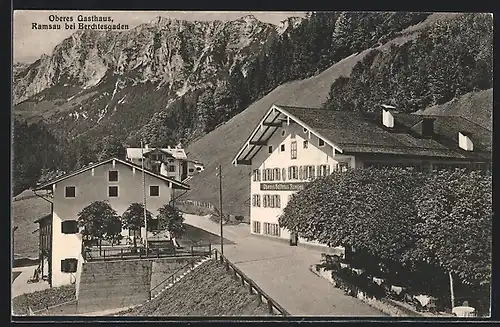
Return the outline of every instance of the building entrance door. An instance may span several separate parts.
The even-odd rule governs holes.
[[[291,232],[290,235],[290,246],[297,246],[298,240],[298,234],[294,232]]]

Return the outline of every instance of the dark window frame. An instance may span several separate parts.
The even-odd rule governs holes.
[[[76,198],[76,186],[65,186],[65,198]],[[73,189],[73,196],[69,196],[68,193],[68,189],[72,189],[71,188]]]
[[[119,197],[119,193],[118,186],[112,185],[114,186],[108,186],[108,197],[116,198]],[[111,190],[117,189],[116,190],[116,195],[112,195]]]
[[[108,171],[108,182],[118,182],[119,175],[118,170],[112,170]],[[112,173],[116,173],[116,179],[112,179]]]
[[[149,188],[149,196],[154,197],[159,197],[160,195],[160,186],[158,185],[150,185]],[[155,188],[157,189],[157,193],[155,194],[153,194],[152,189]]]

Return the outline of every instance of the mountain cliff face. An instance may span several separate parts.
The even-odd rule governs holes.
[[[60,131],[63,137],[72,137],[93,130],[99,135],[99,129],[119,127],[115,132],[122,134],[147,123],[155,112],[168,109],[179,97],[207,87],[216,87],[224,82],[235,68],[245,75],[249,60],[262,53],[270,41],[281,33],[296,25],[298,20],[285,21],[278,27],[258,20],[252,16],[246,16],[236,20],[227,22],[217,21],[185,21],[158,17],[150,22],[121,33],[94,31],[78,31],[58,45],[51,56],[44,55],[38,60],[27,67],[19,67],[15,70],[13,93],[16,114],[29,120],[42,119],[53,127],[64,125],[66,131]],[[129,120],[124,125],[123,120]]]

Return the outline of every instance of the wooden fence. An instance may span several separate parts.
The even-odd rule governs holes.
[[[214,207],[211,203],[207,202],[190,200],[183,200],[179,201],[176,201],[176,203],[190,205],[212,209],[214,209]]]
[[[243,286],[247,285],[250,294],[256,293],[260,302],[265,299],[268,309],[268,313],[273,314],[277,314],[283,316],[290,316],[290,314],[278,303],[274,300],[266,293],[250,278],[232,263],[216,249],[211,252],[215,258],[215,260],[219,260],[225,267],[226,271],[232,274],[236,278],[240,280]]]

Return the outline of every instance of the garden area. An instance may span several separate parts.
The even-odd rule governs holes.
[[[324,255],[324,261],[314,268],[347,294],[365,299],[376,300],[390,300],[412,310],[427,315],[452,314],[464,316],[490,316],[490,306],[492,215],[492,179],[490,174],[466,170],[440,171],[426,174],[407,169],[374,169],[370,168],[336,172],[324,178],[318,178],[292,197],[279,220],[280,226],[296,232],[307,240],[315,240],[331,246],[345,246],[345,257]]]

